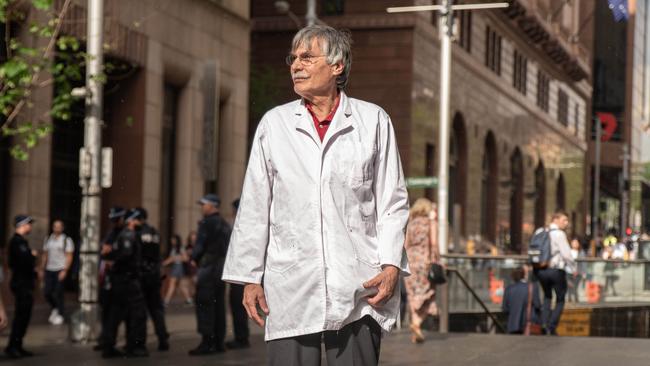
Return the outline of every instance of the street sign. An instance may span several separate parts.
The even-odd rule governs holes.
[[[406,182],[407,188],[415,189],[420,188],[436,188],[438,184],[438,180],[437,177],[410,177],[406,178]]]
[[[108,147],[102,148],[101,171],[101,188],[110,188],[112,185],[112,179],[113,157],[113,152],[112,148]]]

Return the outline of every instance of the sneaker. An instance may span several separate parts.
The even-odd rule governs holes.
[[[194,304],[193,300],[189,299],[185,301],[185,305],[188,306],[193,306]]]
[[[60,325],[64,323],[64,319],[63,316],[62,316],[57,313],[57,315],[51,320],[51,324],[56,325]]]
[[[59,314],[57,309],[53,309],[50,314],[48,321],[50,324],[54,324],[54,320]]]

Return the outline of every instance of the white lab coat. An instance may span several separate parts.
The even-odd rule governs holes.
[[[275,108],[266,113],[256,130],[238,213],[232,234],[223,274],[224,282],[263,284],[270,313],[266,320],[266,341],[338,329],[367,315],[371,315],[386,332],[393,327],[399,316],[399,286],[392,298],[379,309],[372,308],[365,299],[377,291],[363,289],[363,283],[380,273],[382,265],[394,265],[401,269],[403,276],[409,273],[403,244],[408,215],[408,198],[393,128],[388,114],[376,105],[347,97],[342,91],[340,103],[325,138],[321,143],[311,116],[301,99]]]

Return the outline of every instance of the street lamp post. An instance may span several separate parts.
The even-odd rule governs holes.
[[[441,255],[447,254],[448,242],[448,191],[449,179],[448,175],[449,163],[449,142],[450,108],[451,50],[451,43],[453,36],[453,11],[462,10],[473,10],[503,8],[509,7],[509,3],[460,4],[454,5],[452,0],[443,0],[441,5],[430,5],[387,8],[387,12],[392,13],[428,11],[439,11],[441,19],[440,37],[441,41],[440,47],[441,57],[440,85],[439,138],[438,209],[438,239],[439,251]],[[440,333],[448,333],[448,310],[449,304],[447,284],[439,286],[438,293],[440,295],[439,328]]]
[[[99,241],[102,179],[102,166],[101,131],[103,108],[103,85],[101,79],[103,71],[103,0],[88,0],[87,19],[87,43],[88,57],[86,71],[86,90],[81,90],[81,94],[85,96],[86,108],[86,115],[84,125],[84,145],[80,153],[80,171],[79,182],[82,189],[80,269],[80,293],[79,298],[81,309],[79,322],[72,325],[80,327],[74,330],[80,341],[87,342],[95,338],[97,318]]]

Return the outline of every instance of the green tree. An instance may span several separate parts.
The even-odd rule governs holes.
[[[12,144],[10,152],[15,159],[22,160],[28,159],[30,149],[37,145],[38,141],[52,133],[52,120],[68,121],[71,117],[71,107],[74,101],[71,93],[73,82],[81,80],[87,57],[77,39],[62,34],[61,29],[67,12],[71,5],[71,0],[64,0],[61,9],[53,9],[53,0],[0,0],[0,25],[3,29],[2,34],[0,57],[0,138],[11,138]],[[33,95],[39,88],[53,88],[55,84],[57,88],[47,112],[39,116],[27,112],[35,106]],[[28,23],[28,19],[44,19],[44,21]],[[31,39],[30,44],[24,44],[20,39]]]

